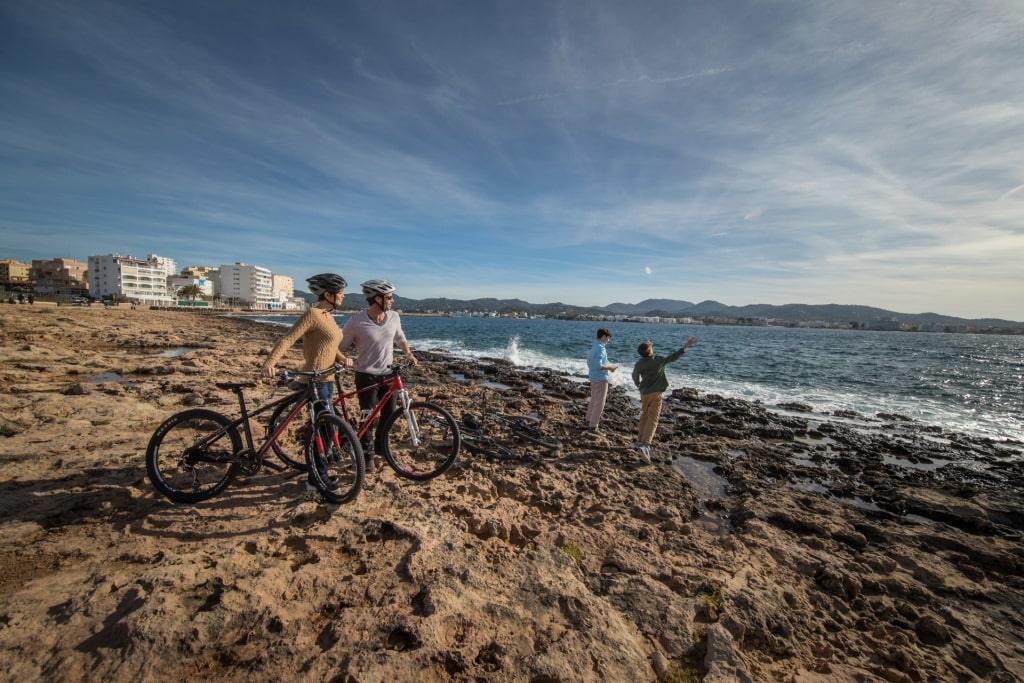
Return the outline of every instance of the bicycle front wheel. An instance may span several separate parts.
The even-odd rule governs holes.
[[[305,448],[311,428],[304,409],[290,421],[285,429],[272,444],[272,449],[285,464],[294,469],[301,471],[307,471]],[[276,408],[268,424],[268,434],[273,434],[288,417],[297,406],[297,402],[287,402]],[[301,403],[306,401],[300,398]]]
[[[425,481],[438,476],[448,470],[456,460],[461,442],[460,431],[453,415],[437,404],[419,401],[410,403],[408,418],[404,411],[396,410],[384,426],[384,458],[399,476],[416,481]]]
[[[242,450],[242,440],[237,428],[228,426],[233,422],[222,414],[206,409],[191,409],[173,415],[156,429],[147,447],[146,456],[147,473],[156,490],[176,503],[196,503],[210,498],[223,491],[238,471],[234,455]]]
[[[333,413],[323,412],[315,420],[315,431],[311,430],[306,443],[306,463],[310,478],[325,500],[335,504],[349,503],[358,496],[365,480],[365,465],[363,453],[357,435],[349,423]]]

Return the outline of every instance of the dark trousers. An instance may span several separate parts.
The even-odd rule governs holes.
[[[382,445],[383,439],[382,426],[387,422],[387,418],[394,412],[396,402],[393,394],[386,404],[382,406],[375,428],[377,432],[372,442],[375,449],[371,450],[370,429],[363,438],[362,444],[366,457],[370,458],[375,452],[380,453],[384,451]],[[359,394],[360,410],[373,410],[378,404],[380,399],[387,390],[387,386],[376,389],[372,389]],[[390,379],[390,375],[379,375],[364,373],[356,371],[354,375],[356,388],[360,390]]]

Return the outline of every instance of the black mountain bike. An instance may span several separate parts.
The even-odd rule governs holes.
[[[462,436],[462,444],[471,452],[498,459],[506,460],[518,457],[509,445],[513,441],[530,443],[541,447],[552,453],[562,448],[561,442],[548,436],[542,431],[540,418],[533,415],[520,415],[488,411],[485,392],[482,396],[481,415],[464,414],[459,426]]]
[[[236,393],[242,416],[232,419],[215,411],[203,408],[190,409],[174,414],[157,428],[148,445],[145,457],[148,476],[157,491],[176,503],[195,503],[217,496],[238,474],[255,475],[264,465],[279,472],[287,469],[264,458],[272,449],[287,466],[311,473],[326,499],[336,503],[352,501],[363,486],[365,466],[361,446],[351,426],[317,398],[314,383],[340,371],[340,365],[320,371],[283,371],[279,374],[285,381],[295,376],[309,377],[309,382],[300,389],[251,411],[247,409],[243,391],[258,386],[253,382],[217,382],[216,387]],[[252,435],[251,418],[275,409],[265,439],[257,449]]]

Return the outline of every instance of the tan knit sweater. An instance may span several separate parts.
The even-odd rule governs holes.
[[[303,342],[302,347],[304,362],[302,369],[306,371],[326,368],[335,363],[345,363],[345,357],[338,349],[344,335],[330,312],[317,308],[311,308],[299,317],[283,338],[282,337],[274,347],[263,367],[275,366],[289,349],[301,338]]]

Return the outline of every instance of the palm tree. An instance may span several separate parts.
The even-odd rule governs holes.
[[[187,298],[193,301],[193,302],[203,294],[202,290],[197,284],[192,284],[181,287],[178,291],[178,297]]]

